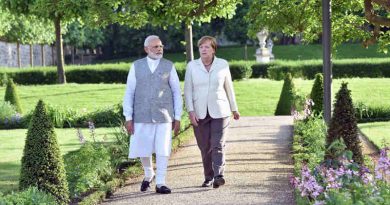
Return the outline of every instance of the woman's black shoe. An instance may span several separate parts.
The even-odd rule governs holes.
[[[156,185],[156,193],[165,194],[170,194],[171,193],[171,189],[167,188],[169,187],[163,186],[162,185],[159,189]]]
[[[221,186],[225,184],[225,180],[222,175],[218,175],[220,176],[216,176],[214,179],[213,186],[213,188],[219,188],[219,186]]]

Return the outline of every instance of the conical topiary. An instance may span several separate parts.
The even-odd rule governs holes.
[[[323,76],[321,73],[317,73],[315,76],[315,80],[311,91],[310,98],[313,100],[314,104],[312,107],[312,111],[315,115],[323,112],[323,101],[324,93],[323,80]]]
[[[14,83],[12,78],[11,78],[7,80],[7,85],[5,93],[4,100],[10,102],[10,104],[14,105],[16,110],[18,113],[22,113],[22,109],[19,101],[20,101],[17,93],[15,84]]]
[[[290,73],[287,73],[285,77],[284,82],[280,96],[275,113],[275,115],[289,115],[291,114],[291,110],[293,107],[294,106],[295,92],[294,83],[293,85],[292,77]]]
[[[19,187],[24,190],[30,186],[36,186],[40,190],[44,191],[53,195],[57,199],[59,204],[67,204],[69,201],[69,193],[63,161],[57,141],[53,125],[47,114],[45,106],[41,99],[37,104],[30,123],[23,153],[21,170]]]
[[[327,140],[327,148],[336,140],[342,138],[348,150],[352,151],[353,155],[353,160],[358,163],[363,163],[363,157],[360,142],[358,135],[358,131],[357,122],[354,109],[350,91],[347,87],[347,83],[343,82],[339,91],[336,96],[336,101],[334,105],[333,115],[330,124],[328,131]],[[328,160],[332,154],[328,152],[327,156]]]

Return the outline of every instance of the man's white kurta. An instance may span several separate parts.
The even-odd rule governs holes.
[[[169,156],[171,152],[171,144],[172,136],[171,132],[172,128],[172,123],[134,123],[134,135],[132,135],[130,139],[129,158],[146,157],[150,157],[154,153],[159,156]],[[133,112],[134,96],[136,84],[136,80],[134,66],[133,64],[128,75],[126,90],[123,102],[123,113],[127,121],[132,120]],[[173,96],[174,114],[174,119],[180,121],[182,112],[182,100],[180,88],[180,84],[176,70],[173,65],[171,71],[169,81]],[[152,73],[155,71],[160,61],[159,59],[155,60],[147,57],[148,66]]]

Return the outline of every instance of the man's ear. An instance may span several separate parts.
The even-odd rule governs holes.
[[[148,54],[148,47],[144,47],[144,51]]]

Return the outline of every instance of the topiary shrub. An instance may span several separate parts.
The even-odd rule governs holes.
[[[317,115],[323,112],[323,102],[324,92],[323,81],[323,77],[322,73],[317,73],[315,76],[315,80],[310,94],[310,98],[313,100],[314,104],[312,107],[312,110],[315,115],[317,114]]]
[[[353,160],[361,165],[363,162],[363,157],[360,142],[358,135],[358,131],[357,122],[355,115],[355,110],[353,106],[350,90],[349,91],[347,87],[347,83],[343,82],[339,91],[336,96],[336,101],[334,105],[333,115],[331,120],[330,125],[328,130],[327,141],[328,152],[331,152],[330,146],[333,142],[342,138],[348,150],[352,151],[353,155]],[[326,156],[327,159],[332,159],[332,153],[327,153]]]
[[[13,105],[14,105],[17,112],[21,114],[22,113],[22,109],[19,101],[20,101],[17,93],[15,84],[14,83],[12,78],[11,78],[7,80],[7,85],[5,93],[4,100],[9,102]]]
[[[39,190],[41,190],[51,194],[56,198],[59,204],[67,204],[69,201],[69,193],[64,166],[53,125],[47,114],[46,108],[42,100],[39,100],[35,109],[29,126],[21,163],[21,172],[19,185],[20,189],[25,189],[31,186],[37,186]]]
[[[275,113],[275,115],[289,115],[291,114],[291,110],[294,106],[295,92],[294,83],[293,85],[292,77],[290,73],[287,73],[285,77],[284,82],[279,100]]]

